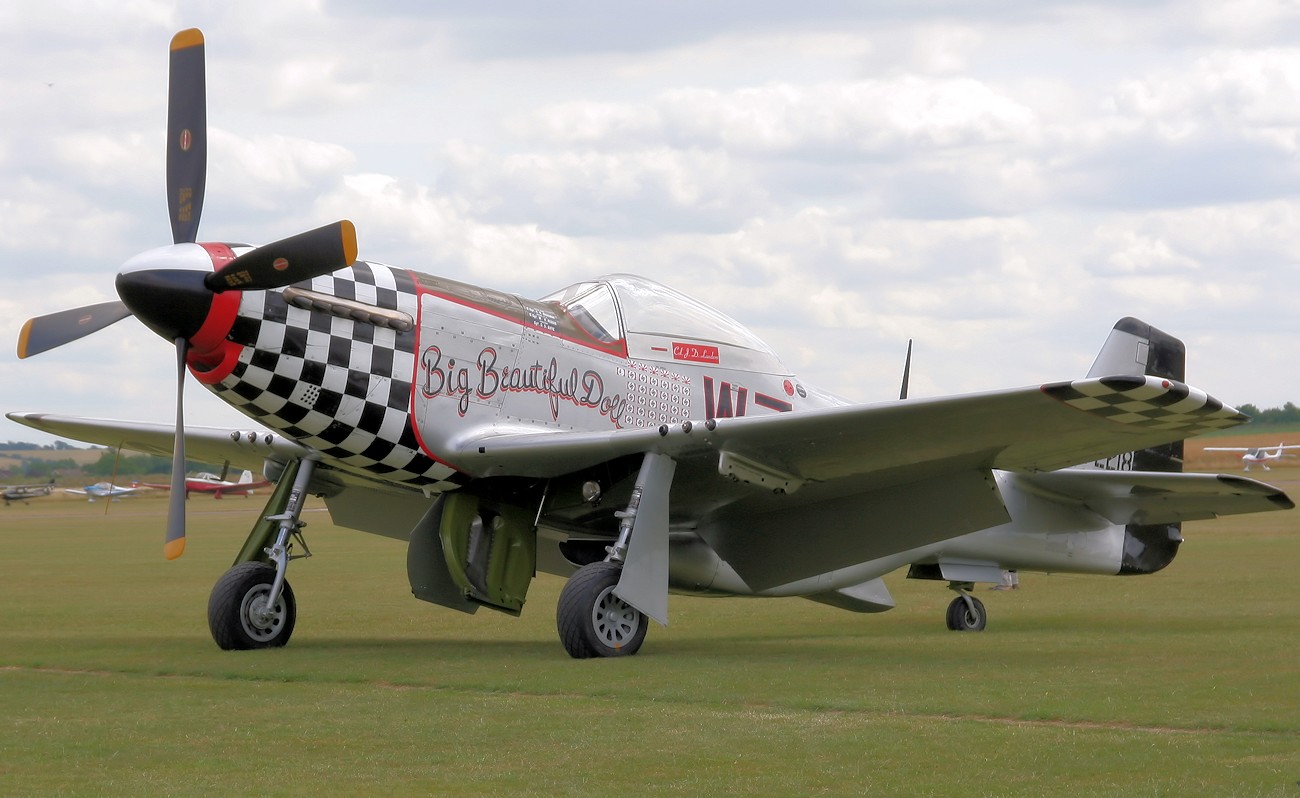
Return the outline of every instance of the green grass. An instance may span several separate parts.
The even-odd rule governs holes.
[[[242,542],[259,500],[195,498],[187,554],[173,564],[161,560],[162,499],[133,500],[112,505],[57,501],[0,508],[0,794],[200,794],[713,795],[1300,795],[1300,613],[1289,589],[1300,552],[1294,512],[1188,525],[1184,550],[1167,572],[1139,579],[1023,574],[1020,592],[980,594],[992,613],[987,633],[958,635],[943,629],[942,612],[951,594],[939,584],[888,578],[900,608],[882,615],[858,616],[801,600],[671,599],[672,626],[652,629],[641,654],[624,660],[573,661],[556,641],[553,612],[561,581],[540,576],[521,619],[484,612],[467,617],[410,598],[402,543],[337,529],[318,511],[307,516],[314,558],[290,566],[301,615],[293,641],[282,651],[218,651],[206,632],[206,595]]]

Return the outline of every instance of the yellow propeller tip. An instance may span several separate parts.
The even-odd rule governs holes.
[[[356,260],[358,253],[358,249],[355,226],[350,220],[341,220],[340,224],[342,235],[342,240],[346,265],[352,265]]]
[[[17,347],[17,358],[24,359],[29,356],[28,347],[33,320],[29,320],[24,323],[19,335]]]
[[[184,553],[185,545],[185,538],[182,537],[166,542],[164,546],[164,553],[167,560],[174,560],[180,557]]]
[[[174,35],[171,41],[170,50],[173,51],[184,49],[195,46],[202,46],[204,43],[204,38],[202,32],[196,28],[191,28],[179,32]]]

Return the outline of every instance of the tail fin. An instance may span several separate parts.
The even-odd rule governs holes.
[[[1186,349],[1182,341],[1136,318],[1126,317],[1116,323],[1088,373],[1087,377],[1128,376],[1150,375],[1185,383]],[[1131,457],[1120,458],[1129,461],[1118,467],[1109,461],[1098,462],[1097,467],[1126,470],[1179,472],[1183,470],[1184,447],[1182,440],[1131,453]]]
[[[899,399],[904,400],[908,398],[909,383],[913,341],[909,339],[902,378]]]
[[[1087,376],[1091,377],[1148,375],[1185,382],[1186,350],[1182,341],[1138,319],[1126,317],[1116,323]],[[1124,552],[1119,573],[1123,575],[1152,573],[1166,567],[1174,558],[1182,541],[1181,523],[1151,525],[1129,524],[1126,528]],[[1184,445],[1182,440],[1094,463],[1097,468],[1143,471],[1183,472]]]

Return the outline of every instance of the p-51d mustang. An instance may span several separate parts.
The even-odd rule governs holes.
[[[184,546],[183,482],[185,455],[260,469],[278,484],[240,553],[210,594],[209,624],[216,643],[227,650],[285,645],[294,628],[297,602],[285,576],[293,545],[303,545],[299,516],[306,494],[321,494],[336,524],[407,541],[407,573],[415,597],[467,613],[486,607],[518,615],[537,570],[568,576],[557,610],[558,636],[573,657],[629,655],[641,646],[650,618],[667,623],[669,591],[699,595],[801,596],[846,609],[870,613],[894,606],[881,575],[910,564],[912,576],[943,580],[959,593],[947,612],[951,629],[983,629],[985,610],[968,589],[1010,568],[1105,574],[1151,573],[1173,560],[1184,520],[1293,507],[1283,492],[1242,476],[1181,474],[1181,438],[1242,423],[1246,417],[1184,383],[1182,343],[1134,319],[1116,324],[1088,378],[1021,389],[854,406],[805,384],[751,331],[698,301],[651,281],[620,274],[578,283],[538,301],[356,258],[355,231],[344,221],[264,246],[195,242],[204,188],[206,152],[202,35],[190,29],[172,39],[167,176],[174,244],[136,256],[117,275],[118,301],[31,319],[19,339],[19,356],[33,355],[133,315],[177,347],[178,389],[176,426],[11,413],[9,418],[58,435],[175,457],[165,554],[178,557]],[[181,396],[186,368],[201,384],[273,432],[184,427]]]

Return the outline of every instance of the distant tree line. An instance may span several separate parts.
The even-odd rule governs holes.
[[[57,440],[51,445],[39,445],[34,443],[11,441],[0,443],[0,451],[29,451],[33,450],[56,451],[62,451],[80,448],[61,440]]]
[[[119,458],[117,450],[107,449],[101,453],[99,460],[82,468],[83,473],[92,477],[108,478],[115,474],[127,474],[135,476],[171,473],[171,458],[143,454],[137,455],[122,454]]]
[[[1300,423],[1300,408],[1291,402],[1287,402],[1282,408],[1271,408],[1262,410],[1252,404],[1243,404],[1237,407],[1241,412],[1251,417],[1253,423],[1266,424],[1295,424]]]
[[[37,480],[46,481],[59,475],[78,471],[80,468],[76,462],[71,459],[52,460],[38,459],[24,460],[20,475],[24,480]]]
[[[97,481],[123,478],[136,478],[148,475],[165,475],[171,472],[171,458],[144,454],[119,454],[117,449],[94,447],[100,452],[98,461],[85,465],[80,465],[72,459],[21,458],[21,467],[0,470],[0,480],[47,481],[54,478],[73,478]],[[67,450],[77,449],[59,441],[53,446],[41,446],[34,444],[18,443],[0,444],[0,451]],[[222,466],[186,461],[187,473],[198,471],[220,472]]]

